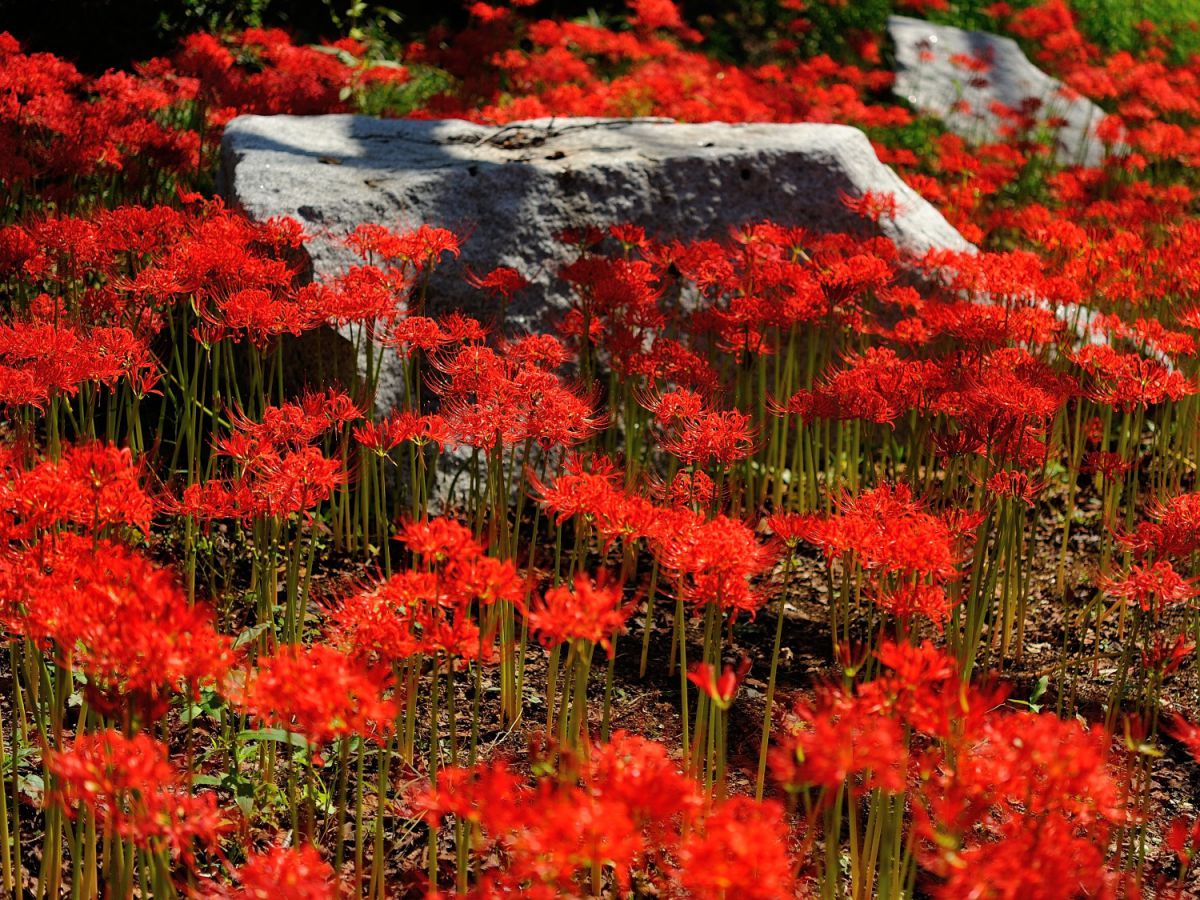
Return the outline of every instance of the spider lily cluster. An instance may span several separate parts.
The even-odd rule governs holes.
[[[474,4],[468,29],[411,47],[408,68],[373,64],[355,41],[308,49],[270,31],[190,38],[174,57],[96,79],[0,36],[0,179],[7,219],[0,231],[0,405],[0,623],[6,637],[0,727],[0,889],[15,897],[509,896],[1130,896],[1187,892],[1200,823],[1161,796],[1163,772],[1193,778],[1197,609],[1200,269],[1192,180],[1200,136],[1196,62],[1170,65],[1163,47],[1103,59],[1061,3],[991,11],[999,26],[1044,45],[1058,76],[1114,110],[1097,132],[1117,153],[1101,169],[1057,168],[1035,106],[1010,112],[1007,140],[973,149],[878,97],[888,80],[868,34],[855,37],[859,65],[839,64],[781,36],[767,65],[739,68],[713,62],[671,2],[642,0],[614,27],[528,18],[519,8]],[[594,223],[560,235],[573,257],[556,275],[570,303],[551,334],[522,334],[505,313],[535,287],[510,267],[465,275],[493,316],[437,311],[436,278],[470,238],[442,228],[363,226],[342,238],[361,261],[333,279],[304,280],[304,229],[294,221],[253,222],[203,193],[219,128],[235,113],[398,109],[400,97],[423,113],[499,121],[558,113],[850,122],[870,129],[881,154],[983,250],[904,257],[876,228],[896,204],[882,194],[842,198],[864,221],[858,234],[822,234],[763,219],[718,240],[666,240],[632,223]],[[362,365],[350,372],[323,358],[296,375],[287,354],[336,327]],[[802,679],[790,658],[804,649],[821,655],[821,677]],[[383,368],[398,374],[394,409],[378,409]],[[799,7],[781,21],[796,36],[812,24]],[[633,694],[655,698],[652,714],[631,712]],[[987,61],[965,59],[963,71],[986,80]],[[434,95],[408,90],[436,70]]]

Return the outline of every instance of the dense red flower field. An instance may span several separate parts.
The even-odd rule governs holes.
[[[430,34],[395,64],[353,40],[303,47],[276,30],[192,36],[171,57],[95,77],[0,34],[0,404],[0,627],[0,888],[11,897],[684,896],[721,898],[1190,896],[1196,889],[1200,515],[1200,215],[1200,57],[1181,62],[1149,24],[1138,52],[1101,53],[1062,0],[986,10],[993,30],[1021,38],[1040,64],[1111,113],[1098,132],[1113,152],[1099,169],[1057,165],[1051,147],[1056,124],[1033,104],[1007,111],[1003,141],[973,146],[892,99],[884,36],[857,32],[838,59],[806,50],[815,10],[787,1],[760,62],[726,64],[669,0],[632,0],[627,17],[607,24],[546,19],[516,0],[509,7],[474,3],[468,29]],[[366,225],[343,238],[361,262],[334,280],[305,282],[300,224],[251,221],[211,194],[220,130],[237,113],[331,113],[335,110],[508,122],[542,115],[665,116],[685,120],[841,122],[866,129],[884,159],[981,250],[907,257],[885,238],[816,233],[772,224],[770,210],[720,241],[668,241],[627,223],[601,222],[560,236],[575,257],[558,275],[575,300],[553,334],[521,334],[504,313],[532,274],[501,268],[470,277],[494,315],[428,314],[430,274],[470,239],[433,224],[411,231]],[[290,346],[336,324],[369,362],[349,383],[284,371]],[[381,414],[374,395],[384,354],[401,360],[404,404]],[[892,197],[843,197],[870,227],[896,214]],[[899,12],[938,15],[947,4],[908,0]],[[963,78],[987,79],[987,60],[966,59]],[[450,501],[437,472],[462,469]]]

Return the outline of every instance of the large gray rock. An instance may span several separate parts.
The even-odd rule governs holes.
[[[1057,161],[1066,164],[1100,165],[1106,153],[1094,131],[1106,115],[1102,109],[1034,66],[1014,40],[984,32],[969,31],[904,16],[890,16],[887,29],[894,44],[897,71],[894,92],[917,109],[943,119],[949,129],[975,142],[999,138],[1004,121],[993,109],[995,102],[1016,110],[1030,97],[1042,102],[1039,118],[1044,121],[1054,117],[1065,121],[1054,133]],[[953,59],[966,57],[990,62],[987,72],[975,72]]]
[[[660,119],[615,120],[579,119],[538,120],[494,129],[461,121],[382,120],[349,115],[238,117],[227,126],[222,147],[225,194],[253,217],[294,216],[317,236],[310,249],[316,275],[332,274],[352,262],[352,255],[334,240],[366,221],[407,229],[425,223],[451,228],[467,236],[459,266],[448,266],[443,293],[467,295],[468,287],[453,283],[464,265],[481,272],[500,264],[514,266],[552,295],[557,266],[571,255],[553,236],[566,227],[633,222],[657,236],[690,238],[726,235],[730,227],[764,219],[825,230],[863,231],[868,226],[844,206],[840,195],[882,191],[896,195],[899,211],[895,221],[883,220],[880,229],[903,249],[918,254],[932,248],[969,246],[945,219],[878,160],[863,132],[840,125],[703,124],[687,125]],[[536,290],[530,305],[542,302]]]
[[[872,226],[846,208],[842,198],[870,191],[894,193],[899,213],[878,226],[904,250],[918,255],[931,248],[972,249],[953,227],[876,156],[863,132],[840,125],[678,124],[659,119],[611,120],[579,119],[538,120],[495,129],[460,121],[383,120],[349,115],[238,117],[227,126],[222,145],[223,185],[227,198],[255,218],[292,215],[315,236],[309,247],[315,277],[333,276],[357,260],[338,240],[363,222],[404,229],[430,223],[466,235],[459,260],[446,260],[430,287],[430,309],[458,307],[487,316],[486,300],[463,279],[465,268],[481,274],[498,265],[513,266],[533,282],[508,309],[510,326],[531,331],[549,331],[567,303],[566,286],[555,275],[573,252],[554,237],[565,228],[631,222],[660,237],[722,237],[733,226],[765,219],[827,231],[867,232]],[[377,400],[385,409],[395,398],[385,365]]]

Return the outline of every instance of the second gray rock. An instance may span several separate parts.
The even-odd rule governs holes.
[[[1061,119],[1063,124],[1052,130],[1057,161],[1064,164],[1101,165],[1107,151],[1094,132],[1107,113],[1034,65],[1014,40],[985,32],[969,31],[904,16],[890,16],[887,29],[894,44],[897,70],[894,92],[918,110],[941,118],[950,130],[975,142],[1001,139],[1005,120],[992,108],[996,103],[1017,110],[1029,99],[1040,101],[1039,120]],[[984,72],[973,69],[975,61],[987,64]]]

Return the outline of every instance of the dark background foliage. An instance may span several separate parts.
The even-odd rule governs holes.
[[[351,34],[369,39],[391,55],[438,23],[457,29],[467,24],[466,2],[411,0],[372,3],[367,0],[61,0],[0,0],[0,29],[13,33],[29,51],[48,51],[71,60],[83,70],[96,73],[171,52],[184,35],[198,31],[219,31],[256,26],[285,28],[298,42],[312,42]],[[1200,0],[1069,0],[1086,34],[1104,50],[1135,49],[1145,40],[1138,24],[1148,20],[1173,42],[1177,58],[1200,51]],[[704,31],[707,50],[733,62],[753,62],[766,55],[771,39],[779,34],[779,0],[681,0],[684,17]],[[805,14],[812,28],[798,39],[805,51],[849,55],[856,35],[880,33],[887,15],[895,10],[895,0],[852,0],[846,4],[811,0]],[[624,0],[543,0],[531,9],[534,15],[555,18],[588,18],[600,23],[610,22],[627,9]],[[962,27],[988,28],[989,18],[982,12],[993,0],[954,0],[947,11],[928,15]],[[1027,6],[1032,0],[1009,0],[1013,7]]]

